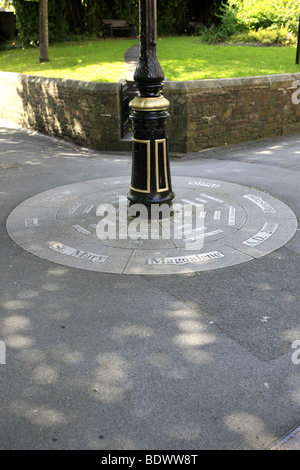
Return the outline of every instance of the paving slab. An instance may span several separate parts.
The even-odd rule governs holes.
[[[111,273],[85,267],[104,264],[98,256],[126,250],[131,259],[144,251],[151,254],[151,247],[134,249],[113,243],[105,247],[106,253],[89,247],[100,247],[94,239],[86,240],[84,231],[94,204],[90,194],[108,194],[113,205],[130,180],[131,157],[129,153],[103,153],[81,148],[3,123],[0,127],[0,270],[0,344],[5,346],[5,356],[0,360],[1,416],[0,449],[98,450],[103,452],[148,451],[249,450],[267,450],[292,446],[299,434],[300,378],[298,342],[300,338],[299,309],[300,240],[299,235],[300,195],[298,157],[300,137],[296,136],[283,137],[187,155],[184,159],[171,161],[171,171],[178,197],[185,198],[185,181],[227,185],[234,197],[208,192],[208,186],[190,185],[196,198],[206,200],[207,213],[212,219],[209,231],[226,230],[227,241],[252,222],[252,229],[235,242],[244,245],[239,255],[248,259],[220,268],[159,274],[139,273],[124,274],[121,256],[113,263]],[[228,252],[237,250],[222,240],[220,232],[209,242],[213,252],[219,250],[221,242]],[[43,243],[53,242],[52,259],[45,259]],[[81,195],[64,192],[76,187],[84,190]],[[227,225],[234,216],[230,206],[235,207],[236,227]],[[174,259],[182,248],[180,244],[172,247]],[[30,245],[39,245],[38,251],[26,250]],[[208,195],[225,202],[205,199]],[[45,231],[39,235],[45,220]],[[253,223],[248,215],[253,210]],[[133,266],[125,261],[128,271]]]
[[[231,266],[263,256],[285,245],[295,234],[298,223],[295,215],[285,204],[265,193],[251,188],[221,181],[202,178],[189,178],[175,176],[172,180],[177,193],[171,207],[164,205],[151,207],[150,219],[146,206],[130,205],[126,197],[131,179],[107,178],[71,184],[38,194],[16,207],[7,219],[7,230],[11,238],[24,249],[35,255],[64,265],[86,269],[128,274],[151,274],[155,275],[194,272]],[[27,242],[34,239],[34,243]]]

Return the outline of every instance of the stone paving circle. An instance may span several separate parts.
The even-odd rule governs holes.
[[[99,272],[125,274],[176,274],[205,271],[232,266],[259,258],[283,246],[292,238],[297,228],[297,219],[289,207],[271,195],[253,188],[216,180],[176,176],[171,179],[175,195],[173,212],[167,212],[162,219],[143,217],[143,211],[137,212],[135,206],[129,208],[137,214],[128,213],[127,199],[130,183],[130,177],[105,178],[76,183],[46,191],[23,202],[12,211],[7,220],[7,231],[12,240],[23,249],[36,256],[61,265]]]

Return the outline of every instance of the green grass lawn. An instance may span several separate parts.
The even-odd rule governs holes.
[[[166,77],[172,80],[179,80],[179,81],[200,79],[240,77],[300,72],[300,66],[295,65],[296,50],[295,46],[276,47],[229,46],[201,44],[196,37],[180,37],[176,38],[163,38],[158,41],[158,53],[160,61]]]
[[[274,47],[229,46],[201,44],[196,37],[171,37],[158,39],[158,55],[166,77],[170,80],[189,80],[213,78],[225,78],[286,73],[300,72],[300,66],[295,65],[296,46]],[[124,61],[124,54],[128,48],[137,43],[136,39],[108,39],[106,40],[92,40],[64,43],[51,46],[49,50],[49,62],[40,64],[38,60],[39,54],[38,48],[21,50],[0,51],[0,70],[22,73],[31,75],[68,78],[97,82],[115,82],[126,75],[126,65]]]
[[[0,51],[0,70],[39,76],[67,78],[71,79],[98,82],[114,82],[126,76],[127,69],[124,60],[124,54],[128,48],[137,43],[137,40],[126,39],[116,40],[107,39],[109,40],[95,40],[60,43],[53,45],[49,47],[49,62],[39,63],[39,52],[38,48],[23,49],[14,49],[7,51]]]

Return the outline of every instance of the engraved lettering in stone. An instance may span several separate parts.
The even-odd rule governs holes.
[[[181,199],[182,201],[188,204],[191,204],[193,206],[200,207],[204,204],[199,204],[194,202],[187,199]]]
[[[144,240],[129,240],[129,244],[139,245],[143,245],[145,243]]]
[[[193,185],[197,185],[205,187],[213,188],[217,188],[221,186],[218,184],[211,183],[199,181],[192,180],[187,184]]]
[[[57,194],[53,196],[49,199],[49,202],[52,202],[65,196],[74,193],[72,192],[76,192],[78,191],[65,190],[67,191],[62,191],[62,192]]]
[[[280,224],[274,223],[265,223],[261,230],[255,235],[249,239],[242,242],[244,244],[251,247],[255,247],[262,243],[272,236],[276,231],[279,225]]]
[[[264,213],[276,213],[275,209],[269,204],[260,197],[253,195],[249,194],[251,195],[244,195],[243,197],[253,202],[259,207],[261,208]]]
[[[91,210],[96,206],[94,205],[89,205],[83,210],[83,214],[87,214],[91,212]]]
[[[204,204],[208,202],[208,201],[201,198],[195,198],[195,200],[196,200],[203,203]]]
[[[224,201],[218,198],[205,194],[201,194],[201,196],[205,197],[211,200],[218,202],[223,203]]]
[[[69,247],[60,243],[57,243],[57,244],[50,246],[50,249],[59,253],[60,253],[77,258],[84,259],[86,259],[93,262],[103,262],[107,260],[109,256],[91,253],[79,250],[75,248]]]
[[[205,238],[222,233],[223,233],[223,230],[219,229],[214,231],[205,233],[192,238],[186,239],[184,240],[187,242],[198,240],[202,238]]]
[[[236,209],[232,206],[229,207],[228,224],[230,226],[235,226],[236,220]]]
[[[179,257],[154,258],[148,258],[147,263],[149,265],[183,265],[202,262],[218,259],[224,257],[224,255],[217,251],[206,253],[200,254],[190,255]]]
[[[200,232],[202,233],[205,229],[206,231],[206,227],[200,226],[202,227],[200,227],[193,229],[184,231],[184,235],[194,234],[198,234],[196,233]],[[203,237],[203,234],[202,235]]]
[[[70,216],[71,215],[75,214],[78,209],[82,206],[82,203],[79,202],[73,206],[69,211]]]
[[[91,234],[91,232],[85,229],[79,225],[73,225],[73,229],[74,228],[79,232],[84,234],[87,235]]]
[[[215,235],[222,233],[223,233],[223,230],[219,229],[216,230],[211,232],[209,232],[204,234],[204,238],[205,238]]]
[[[25,227],[34,227],[39,225],[39,221],[38,218],[26,218],[25,221]]]

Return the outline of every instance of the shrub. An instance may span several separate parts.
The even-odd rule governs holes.
[[[295,0],[227,0],[230,7],[234,8],[237,20],[244,24],[247,28],[256,30],[261,29],[266,29],[272,27],[278,28],[285,27],[287,28],[289,32],[296,34],[298,29],[299,7],[299,2]]]
[[[21,42],[25,46],[37,44],[39,40],[39,6],[38,1],[34,0],[35,1],[14,0],[13,3],[16,12],[18,35]],[[49,12],[48,16],[49,36],[49,43],[66,39],[67,34],[67,25],[63,17],[62,8],[63,4],[63,0],[49,0]]]
[[[207,27],[202,27],[197,31],[197,35],[199,35],[201,41],[211,44],[228,41],[232,35],[237,34],[245,30],[245,27],[241,21],[237,17],[235,6],[231,5],[222,3],[220,7],[220,14],[216,15],[219,20],[218,24]]]
[[[265,44],[272,44],[276,42],[284,44],[295,44],[298,31],[299,11],[299,3],[294,0],[228,0],[228,4],[222,4],[220,8],[219,21],[218,25],[214,25],[209,28],[203,27],[198,33],[200,37],[201,41],[211,44],[230,41],[259,42]]]
[[[296,36],[288,31],[287,28],[282,28],[277,29],[272,27],[266,29],[250,30],[246,32],[239,34],[233,35],[229,41],[233,43],[242,42],[255,42],[264,44],[269,45],[276,43],[280,43],[286,45],[296,44],[297,40]]]

